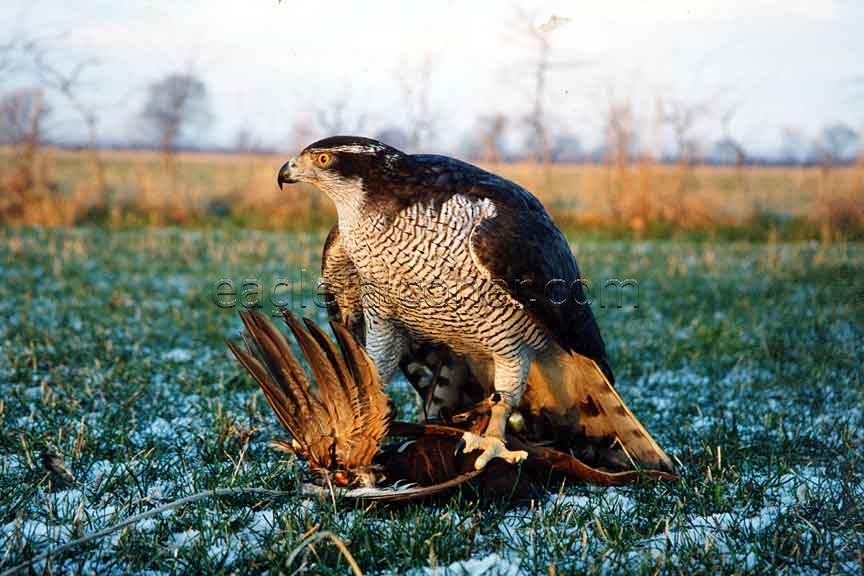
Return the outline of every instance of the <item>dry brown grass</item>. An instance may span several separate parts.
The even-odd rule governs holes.
[[[858,237],[864,225],[864,167],[806,168],[679,166],[641,162],[626,166],[501,164],[486,167],[525,186],[541,199],[558,222],[566,228],[609,230],[635,235],[656,235],[658,231],[707,231],[736,228],[794,225],[804,234],[828,241],[840,237]],[[159,153],[114,151],[101,154],[105,186],[99,186],[92,155],[86,151],[41,149],[28,162],[29,169],[22,169],[20,152],[7,149],[0,152],[2,199],[0,216],[6,223],[63,226],[91,223],[125,226],[205,225],[222,222],[261,228],[308,228],[334,221],[333,204],[310,187],[301,186],[279,191],[274,178],[284,156],[251,155],[181,154],[168,163]]]

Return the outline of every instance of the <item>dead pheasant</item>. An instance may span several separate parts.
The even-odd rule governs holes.
[[[278,439],[272,443],[279,449],[292,452],[306,461],[317,476],[320,484],[348,488],[344,495],[371,499],[396,501],[428,496],[443,492],[478,475],[473,468],[473,456],[454,454],[458,439],[437,435],[402,443],[387,450],[379,451],[388,430],[388,400],[375,367],[365,352],[341,324],[330,323],[338,345],[310,320],[300,321],[288,311],[283,317],[299,346],[316,384],[314,389],[305,370],[293,353],[289,341],[266,317],[254,312],[241,312],[247,334],[243,334],[246,350],[229,340],[227,345],[259,385],[280,423],[291,436],[290,440]],[[314,485],[306,485],[307,490],[315,490]],[[416,466],[423,461],[429,466]]]
[[[519,497],[535,493],[530,479],[547,479],[550,472],[602,484],[620,484],[641,478],[640,472],[610,473],[589,467],[573,456],[523,440],[515,433],[511,439],[514,448],[527,451],[529,456],[523,470],[497,459],[480,471],[475,469],[476,454],[465,454],[459,448],[464,431],[482,430],[488,422],[490,407],[485,401],[456,418],[453,426],[391,422],[387,396],[374,364],[347,329],[338,322],[331,322],[336,344],[313,322],[307,319],[300,321],[287,310],[282,316],[294,337],[314,379],[315,387],[294,353],[287,338],[263,315],[253,312],[240,312],[247,333],[243,335],[245,350],[230,340],[228,347],[259,385],[281,425],[292,437],[271,442],[276,448],[294,453],[308,463],[317,482],[304,487],[314,492],[329,484],[345,496],[382,501],[401,501],[436,495],[467,483],[481,494],[492,496]],[[384,445],[387,435],[398,436],[404,440]],[[652,470],[649,475],[663,478],[672,476]]]

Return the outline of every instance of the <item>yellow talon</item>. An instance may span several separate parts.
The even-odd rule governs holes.
[[[462,438],[464,445],[463,451],[467,453],[478,450],[483,450],[483,453],[475,460],[475,470],[482,470],[493,458],[500,458],[511,464],[517,464],[525,460],[528,455],[526,451],[512,451],[507,449],[503,439],[492,436],[482,436],[469,432],[465,432]]]

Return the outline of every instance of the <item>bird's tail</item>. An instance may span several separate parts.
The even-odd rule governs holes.
[[[532,418],[543,420],[557,431],[557,435],[575,452],[580,452],[586,459],[615,468],[632,468],[634,464],[641,467],[673,472],[674,468],[670,459],[628,408],[597,364],[589,358],[559,349],[543,355],[533,363],[529,374],[527,390],[522,405],[529,410]],[[569,437],[561,438],[562,432]]]
[[[231,340],[226,340],[227,345],[238,360],[261,387],[265,397],[283,428],[291,434],[303,456],[310,460],[314,459],[314,450],[310,445],[308,431],[321,427],[321,433],[315,436],[323,436],[328,430],[326,416],[319,400],[310,390],[310,384],[305,371],[293,353],[289,341],[264,315],[254,312],[246,311],[239,313],[248,334],[242,334],[245,349]],[[314,464],[325,466],[325,460]]]
[[[388,428],[388,409],[387,398],[373,362],[342,324],[330,323],[336,339],[336,344],[311,320],[302,321],[288,311],[283,314],[283,319],[290,329],[310,370],[316,385],[314,391],[307,373],[294,353],[287,337],[264,315],[250,311],[239,313],[249,336],[244,335],[245,349],[229,339],[227,344],[236,357],[260,386],[267,401],[282,425],[292,436],[291,442],[277,441],[276,446],[295,451],[314,467],[332,469],[341,465],[351,470],[370,465]]]

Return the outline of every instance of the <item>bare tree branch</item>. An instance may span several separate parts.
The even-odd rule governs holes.
[[[720,120],[722,128],[722,139],[717,143],[718,151],[723,155],[731,154],[734,158],[735,164],[739,169],[747,162],[747,154],[742,144],[733,136],[731,126],[734,119],[738,112],[740,105],[740,101],[730,106],[720,114]]]
[[[528,42],[534,52],[534,57],[530,64],[532,71],[531,75],[533,80],[531,112],[525,117],[525,122],[529,127],[531,134],[528,145],[535,161],[545,164],[551,163],[553,150],[549,132],[546,105],[548,75],[551,70],[576,68],[585,65],[584,60],[551,61],[551,53],[550,34],[565,24],[569,19],[553,16],[543,25],[535,26],[533,15],[519,9],[513,31],[522,39]]]
[[[178,142],[191,128],[205,124],[210,118],[207,89],[203,81],[191,73],[172,73],[160,80],[152,83],[148,89],[148,97],[140,117],[147,122],[165,155],[171,155],[176,149]]]
[[[507,119],[503,114],[498,113],[491,116],[481,119],[481,144],[482,148],[481,157],[484,162],[493,163],[500,163],[503,159],[503,141],[507,127]]]

